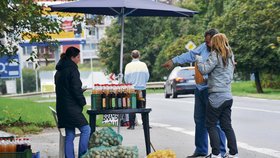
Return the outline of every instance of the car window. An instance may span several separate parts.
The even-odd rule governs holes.
[[[177,76],[177,77],[188,78],[193,78],[194,72],[194,70],[187,70],[186,69],[178,71]]]

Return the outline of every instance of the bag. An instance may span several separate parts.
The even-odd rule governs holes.
[[[199,70],[198,69],[197,63],[195,63],[195,80],[196,84],[201,84],[205,82],[205,80],[203,76]]]

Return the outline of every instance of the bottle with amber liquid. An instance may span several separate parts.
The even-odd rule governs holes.
[[[119,83],[117,86],[117,98],[116,96],[117,100],[117,109],[122,109],[122,99],[121,90],[121,86]]]
[[[103,85],[101,85],[102,89],[101,97],[102,101],[102,109],[105,110],[106,108],[106,103],[107,105],[106,100],[105,86]]]
[[[115,84],[112,84],[111,87],[110,91],[111,99],[111,107],[112,109],[116,109],[116,91]]]

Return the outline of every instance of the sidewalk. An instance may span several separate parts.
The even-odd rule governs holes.
[[[192,149],[188,149],[187,147],[193,146],[193,137],[182,134],[173,135],[171,131],[165,130],[164,128],[158,127],[153,126],[150,131],[151,137],[151,142],[156,150],[169,149],[174,150],[178,158],[184,158],[187,154],[192,153]],[[32,135],[26,136],[31,138],[32,144],[31,143],[33,152],[40,151],[41,158],[57,158],[59,150],[59,134],[57,128],[53,128],[49,129],[45,129],[41,134],[37,135]],[[144,135],[142,126],[136,126],[135,130],[127,130],[126,127],[121,127],[120,133],[123,137],[123,141],[122,146],[137,146],[139,151],[139,158],[144,158],[146,155],[146,150],[145,146]],[[78,146],[78,139],[75,139],[75,151],[77,154]],[[117,132],[117,127],[113,129]],[[98,131],[101,128],[97,128]],[[153,152],[153,149],[150,150]]]

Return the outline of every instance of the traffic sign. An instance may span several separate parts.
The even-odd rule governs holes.
[[[189,41],[185,46],[186,49],[190,51],[191,50],[195,49],[196,47],[196,45],[191,41]]]
[[[15,56],[2,56],[0,59],[0,78],[19,78],[20,76],[20,74],[19,59],[18,55],[13,55]]]

